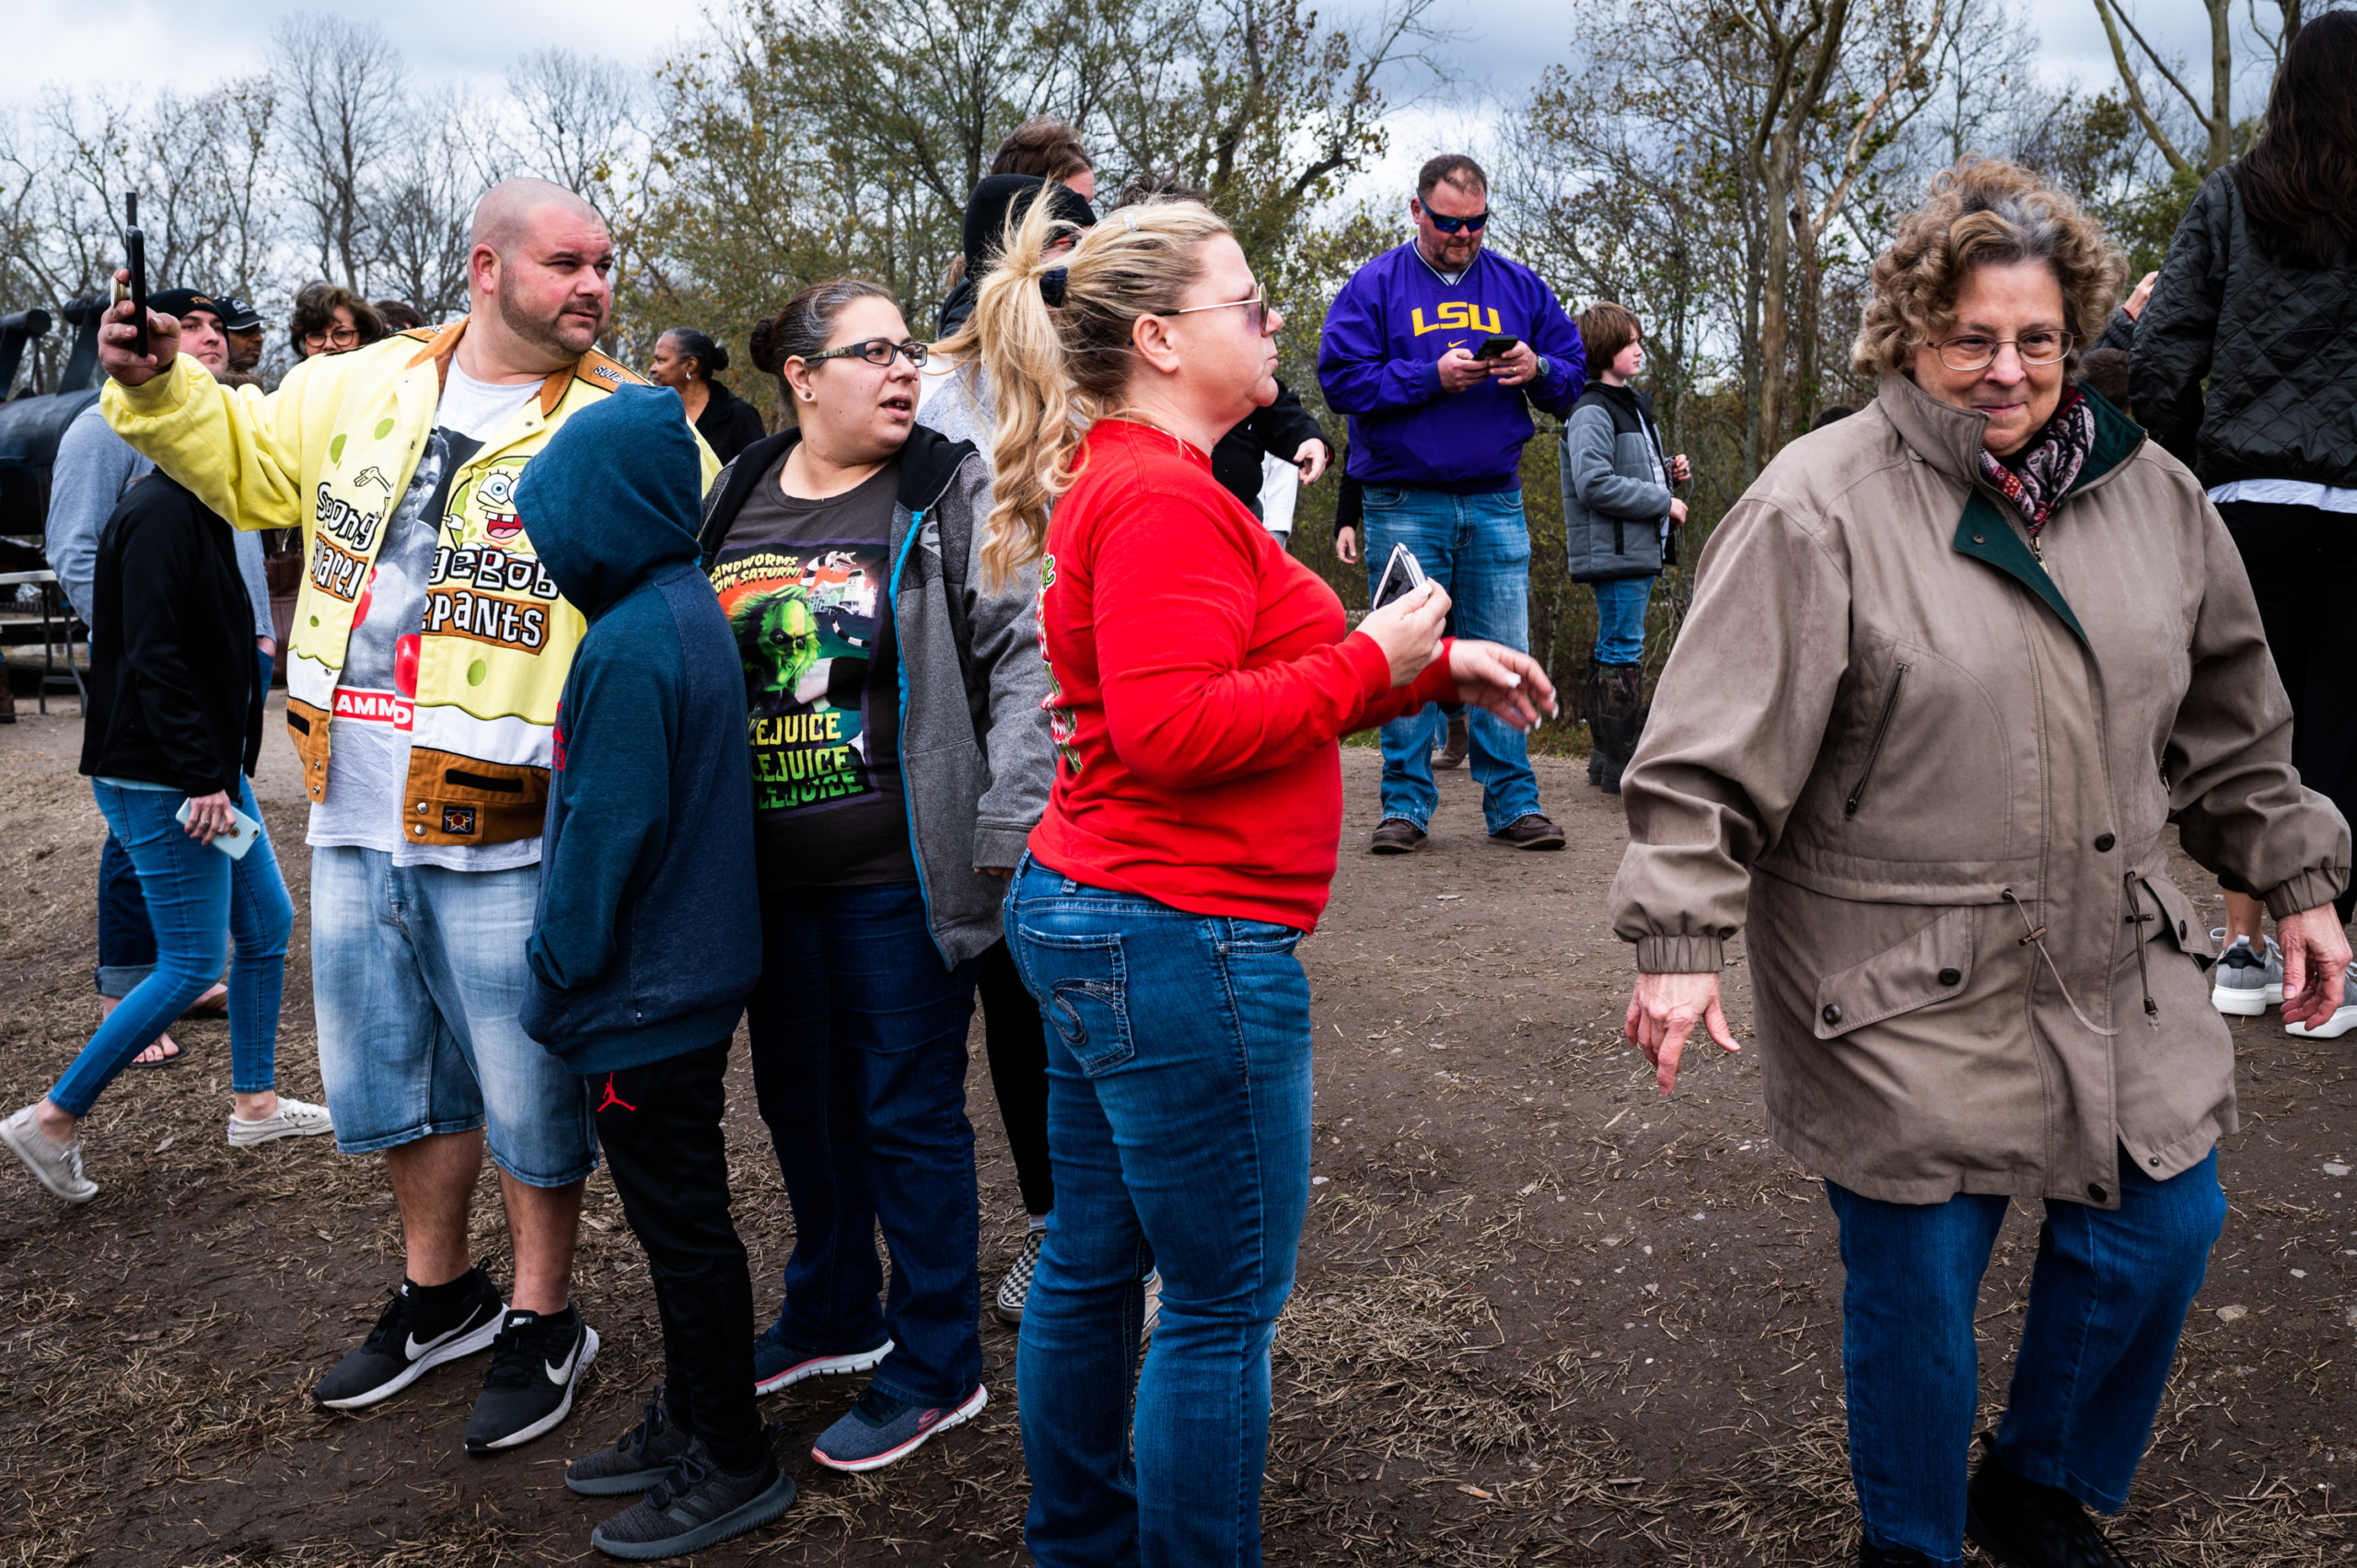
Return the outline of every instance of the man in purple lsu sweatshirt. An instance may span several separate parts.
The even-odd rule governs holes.
[[[1453,598],[1452,630],[1527,651],[1529,544],[1517,472],[1522,447],[1535,432],[1527,403],[1563,416],[1585,389],[1585,355],[1577,329],[1547,285],[1531,269],[1486,250],[1487,176],[1470,157],[1448,154],[1424,164],[1411,208],[1417,237],[1362,266],[1334,301],[1325,321],[1318,372],[1328,405],[1350,416],[1349,476],[1363,486],[1366,537],[1364,557],[1373,589],[1395,545],[1403,542]],[[1470,757],[1492,842],[1524,850],[1560,850],[1563,832],[1543,815],[1523,735],[1478,709],[1470,714]],[[1423,842],[1437,798],[1429,761],[1437,708],[1383,726],[1382,821],[1372,837],[1374,854],[1407,854]]]

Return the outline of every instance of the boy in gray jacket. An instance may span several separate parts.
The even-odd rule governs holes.
[[[1578,323],[1588,363],[1589,384],[1572,412],[1563,432],[1561,468],[1570,576],[1592,587],[1597,602],[1598,632],[1587,684],[1586,714],[1593,741],[1589,779],[1613,796],[1643,727],[1642,662],[1646,613],[1653,580],[1675,555],[1671,530],[1685,522],[1687,504],[1672,495],[1671,485],[1691,478],[1684,454],[1665,459],[1647,395],[1627,385],[1643,366],[1642,327],[1633,314],[1618,304],[1599,301],[1580,316]]]

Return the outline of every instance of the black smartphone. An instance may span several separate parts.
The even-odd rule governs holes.
[[[1412,590],[1425,580],[1420,562],[1404,543],[1396,543],[1370,601],[1371,609],[1379,609]]]
[[[1494,335],[1486,339],[1476,352],[1474,357],[1480,361],[1493,361],[1502,357],[1518,346],[1522,341],[1517,337],[1509,335]]]
[[[136,193],[127,193],[125,197],[125,267],[129,273],[129,296],[134,306],[134,354],[144,359],[151,353],[149,332],[144,234],[138,224]]]

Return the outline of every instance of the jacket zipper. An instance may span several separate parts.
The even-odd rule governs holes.
[[[1887,733],[1905,677],[1910,667],[1905,663],[1898,663],[1896,668],[1892,687],[1884,705],[1864,768],[1845,802],[1844,811],[1845,819],[1854,818],[1858,811]]]

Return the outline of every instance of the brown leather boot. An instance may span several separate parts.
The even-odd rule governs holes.
[[[1461,710],[1449,715],[1444,747],[1431,754],[1430,764],[1434,771],[1456,769],[1464,763],[1468,755],[1469,743],[1468,712]]]

